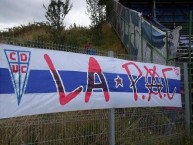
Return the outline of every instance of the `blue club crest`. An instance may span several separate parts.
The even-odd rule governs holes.
[[[16,95],[17,95],[18,105],[20,104],[22,96],[24,93],[27,82],[28,74],[29,65],[31,53],[30,51],[26,51],[10,50],[4,50],[9,66],[11,76]]]

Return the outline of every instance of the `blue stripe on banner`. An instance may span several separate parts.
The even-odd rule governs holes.
[[[25,93],[46,93],[57,92],[57,90],[55,86],[55,83],[50,72],[51,71],[41,70],[30,70],[30,71],[27,84],[26,88]]]
[[[87,77],[87,73],[85,72],[68,71],[67,71],[59,71],[59,74],[62,80],[63,84],[64,88],[65,86],[65,90],[66,92],[70,92],[72,91],[76,88],[80,86],[83,86],[83,91],[86,91]]]
[[[29,76],[26,83],[27,83],[25,93],[46,93],[57,92],[57,89],[55,83],[51,74],[49,70],[30,70]],[[71,92],[76,88],[80,86],[83,86],[83,91],[85,92],[86,91],[87,81],[87,74],[86,72],[66,71],[59,71],[59,74],[62,80],[62,82],[66,92]],[[133,92],[131,85],[131,82],[126,74],[122,74],[104,73],[109,89],[110,92]],[[0,94],[12,94],[14,93],[14,89],[10,75],[10,73],[8,69],[0,68]],[[146,86],[146,79],[147,78],[143,77],[136,83],[137,91],[139,93],[148,93],[149,91]],[[169,93],[173,93],[175,87],[177,88],[176,93],[180,93],[180,80],[168,79],[169,89]],[[119,76],[123,81],[123,86],[120,86],[116,87],[116,82],[113,80]],[[161,83],[163,87],[161,92],[167,92],[165,80],[161,77]],[[95,77],[95,83],[100,83],[100,81],[96,74]],[[152,87],[153,91],[157,91],[157,87]],[[148,82],[150,83],[152,79],[148,78]],[[156,77],[156,82],[160,82]],[[136,78],[136,75],[131,77]],[[101,89],[98,90],[101,91]]]
[[[12,94],[14,93],[14,89],[13,84],[12,82],[10,73],[8,69],[6,68],[0,68],[0,94]]]

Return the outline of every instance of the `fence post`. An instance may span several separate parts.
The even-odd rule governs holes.
[[[115,145],[115,110],[116,109],[113,108],[109,109],[108,122],[109,120],[109,145]],[[110,57],[114,57],[114,52],[112,51],[108,51],[108,56]]]
[[[168,65],[169,55],[169,40],[167,39],[169,39],[168,35],[168,31],[166,31],[166,65]]]
[[[154,45],[152,35],[153,37],[152,33],[153,35],[153,25],[151,21],[150,25],[151,23],[151,44],[150,42],[151,46],[151,51],[150,55],[151,63],[153,63],[153,57]]]
[[[131,49],[130,44],[131,39],[129,38],[131,38],[130,34],[131,36],[130,29],[130,25],[131,27],[130,22],[130,10],[128,10],[128,48],[127,46],[128,51],[128,55],[132,55],[131,54],[131,50],[130,47]],[[129,57],[129,59],[131,59],[130,56]]]
[[[192,121],[192,77],[191,66],[192,62],[192,58],[191,54],[192,56],[191,51],[192,51],[191,47],[191,43],[192,29],[192,11],[190,11],[189,18],[189,42],[188,57],[188,67],[189,81],[189,95],[190,101],[189,99],[190,103],[189,102],[190,106],[189,106],[191,110],[190,111],[190,116]],[[192,126],[190,126],[190,127],[192,131]]]
[[[139,61],[144,62],[144,60],[143,55],[144,57],[143,50],[143,35],[142,22],[142,17],[143,19],[142,15],[143,15],[142,13],[140,20],[140,25],[141,29],[140,27],[141,31],[141,60]]]
[[[187,63],[183,63],[184,78],[184,89],[185,97],[184,95],[185,99],[185,118],[186,124],[185,122],[186,130],[188,137],[190,137],[190,114],[191,116],[190,109],[190,104],[189,100],[190,101],[189,97],[189,93],[188,80],[188,67]]]

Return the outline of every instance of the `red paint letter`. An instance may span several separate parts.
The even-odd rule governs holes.
[[[177,88],[176,87],[174,88],[172,96],[169,95],[169,89],[168,80],[167,80],[165,72],[174,70],[171,68],[166,68],[162,70],[163,75],[165,80],[166,88],[167,95],[170,100],[173,99],[174,95],[176,92]]]
[[[44,58],[46,61],[51,72],[56,83],[57,88],[59,93],[60,99],[59,97],[60,101],[60,104],[63,105],[67,104],[69,102],[75,98],[83,89],[83,87],[81,86],[77,88],[72,92],[67,95],[65,95],[65,89],[62,85],[62,83],[60,79],[59,75],[54,66],[49,56],[50,55],[45,54],[44,57]]]
[[[21,73],[26,73],[27,66],[21,66]]]
[[[129,62],[127,63],[122,65],[122,66],[126,71],[128,75],[128,77],[131,82],[130,88],[131,87],[132,87],[134,94],[134,98],[136,102],[138,98],[137,92],[137,89],[136,84],[141,77],[142,77],[142,73],[138,66],[133,62]],[[136,68],[139,73],[139,74],[136,79],[133,78],[129,68],[129,65],[132,65]],[[135,74],[133,75],[138,75],[136,74]]]
[[[20,70],[19,69],[18,65],[14,64],[13,66],[13,64],[11,65],[13,73],[16,73]]]
[[[16,53],[15,52],[11,52],[10,55],[10,59],[12,60],[16,60],[16,58],[14,57]]]
[[[108,88],[106,80],[104,74],[103,74],[101,69],[100,66],[97,61],[94,57],[90,57],[89,61],[88,74],[88,81],[87,88],[85,96],[85,102],[88,102],[92,93],[93,89],[97,89],[101,88],[103,90],[105,98],[105,101],[108,102],[110,98],[108,90]],[[95,83],[95,75],[97,75],[100,79],[101,83]]]
[[[150,101],[151,97],[152,94],[156,95],[160,95],[159,96],[162,100],[162,96],[161,91],[163,87],[161,81],[160,77],[159,76],[156,72],[156,66],[153,66],[153,68],[147,68],[145,65],[144,68],[145,68],[147,72],[146,77],[146,87],[149,91],[149,94],[148,101]],[[156,78],[157,75],[157,80]],[[151,76],[148,76],[149,75]]]
[[[27,55],[25,53],[21,53],[20,56],[20,60],[25,62],[26,60],[27,62]]]

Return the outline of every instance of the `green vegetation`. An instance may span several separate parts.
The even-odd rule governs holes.
[[[70,4],[70,0],[65,0],[65,2],[64,2],[61,0],[51,0],[51,1],[48,7],[47,8],[44,4],[43,6],[46,10],[46,12],[45,16],[47,20],[53,28],[55,28],[59,31],[63,31],[61,30],[65,27],[64,25],[64,21],[65,17],[72,8],[72,4]]]
[[[88,43],[90,43],[93,49],[104,51],[112,50],[118,54],[127,54],[124,47],[109,23],[105,22],[102,25],[102,29],[100,34],[99,35],[97,31],[96,33],[96,29],[78,26],[74,24],[69,27],[69,29],[63,30],[61,32],[61,37],[60,41],[56,40],[55,33],[54,36],[52,30],[51,32],[52,27],[45,23],[36,23],[30,24],[30,23],[26,26],[21,26],[8,29],[8,31],[4,32],[0,32],[0,36],[3,37],[7,37],[16,39],[24,42],[28,41],[32,41],[44,43],[55,43],[70,46],[82,48]]]
[[[30,46],[40,48],[44,48],[51,49],[54,43],[54,49],[66,50],[58,47],[70,46],[68,51],[75,51],[74,48],[83,48],[89,44],[91,48],[97,51],[101,51],[105,52],[110,50],[115,52],[115,57],[124,55],[128,55],[126,50],[124,46],[112,28],[110,24],[106,22],[106,14],[110,13],[111,5],[110,0],[106,0],[102,2],[101,0],[93,0],[95,1],[88,0],[86,1],[87,5],[87,12],[91,20],[91,24],[90,28],[86,27],[78,26],[75,23],[67,29],[65,28],[64,21],[65,17],[72,8],[72,5],[69,0],[51,0],[48,6],[42,5],[46,11],[45,16],[48,22],[29,23],[28,25],[24,26],[15,27],[11,28],[4,32],[0,32],[0,36],[1,40],[0,41],[17,45]],[[5,39],[2,39],[6,37],[6,41],[2,41]],[[10,40],[13,41],[15,42],[10,42]]]
[[[98,26],[99,25],[103,22],[104,22],[106,18],[105,5],[100,5],[100,0],[86,0],[87,6],[87,14],[88,14],[91,21],[91,26],[94,27]]]

